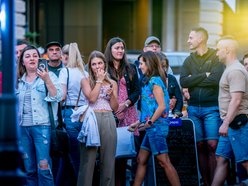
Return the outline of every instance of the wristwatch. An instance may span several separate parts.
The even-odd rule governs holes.
[[[153,123],[151,120],[148,120],[148,123],[150,126],[154,124]]]
[[[126,102],[125,105],[128,109],[129,105],[128,102],[127,104]]]

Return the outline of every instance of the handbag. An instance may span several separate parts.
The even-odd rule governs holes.
[[[128,131],[128,126],[124,127],[120,127],[116,128],[117,132],[117,144],[116,153],[115,157],[118,158],[131,158],[136,157],[137,151],[136,153],[134,139],[134,135],[133,133]]]
[[[48,107],[49,115],[51,126],[51,133],[50,152],[50,156],[53,157],[58,156],[63,156],[69,152],[70,144],[69,136],[65,128],[65,124],[63,122],[61,110],[61,106],[59,103],[58,108],[58,114],[57,112],[58,118],[58,124],[56,128],[55,124],[51,102],[48,102]],[[46,87],[46,92],[48,92],[47,88]]]
[[[240,114],[238,115],[237,115],[229,125],[229,127],[235,130],[239,129],[248,122],[248,119],[246,114]]]

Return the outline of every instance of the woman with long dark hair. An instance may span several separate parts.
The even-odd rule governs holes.
[[[107,45],[104,53],[108,66],[108,70],[110,77],[116,81],[118,85],[118,100],[119,106],[117,112],[115,113],[117,118],[119,122],[118,121],[117,127],[121,127],[128,126],[132,123],[138,120],[138,112],[135,104],[138,100],[140,95],[140,89],[138,75],[136,67],[134,64],[128,63],[126,56],[126,44],[122,39],[118,37],[113,37],[115,38],[110,39]],[[126,169],[127,159],[122,158],[120,159],[116,158],[116,186],[125,186],[126,176]],[[138,131],[133,132],[136,136],[136,142],[138,137]]]

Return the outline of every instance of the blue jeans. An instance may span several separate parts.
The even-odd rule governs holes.
[[[26,176],[27,185],[30,186],[42,186],[40,185],[52,186],[54,185],[52,172],[51,169],[51,160],[49,155],[50,149],[50,135],[51,131],[50,126],[40,125],[36,126],[29,126],[21,127],[21,144],[23,148],[24,153],[23,156],[24,161],[24,165],[26,172]]]
[[[205,140],[218,140],[219,138],[219,128],[221,124],[221,120],[218,106],[207,107],[189,106],[188,105],[188,110],[187,108],[189,118],[194,122],[195,129],[196,135],[196,140],[197,142]]]
[[[73,170],[73,176],[71,176],[72,180],[71,179],[72,182],[70,183],[75,183],[77,179],[78,175],[79,168],[80,164],[80,156],[79,141],[77,140],[78,134],[81,128],[81,125],[83,125],[79,122],[71,122],[71,118],[70,117],[72,113],[72,109],[70,108],[66,109],[63,109],[62,111],[62,115],[64,119],[64,123],[66,124],[66,130],[70,138],[70,150],[68,155],[68,159],[67,157],[62,158],[61,161],[62,161],[60,165],[59,171],[57,175],[56,182],[59,183],[63,182],[65,181],[65,177],[62,175],[67,175],[72,174],[67,172],[69,170],[68,166],[70,167],[71,166]],[[63,168],[63,167],[67,167],[68,168]],[[67,163],[71,164],[71,165],[67,165],[69,164]]]

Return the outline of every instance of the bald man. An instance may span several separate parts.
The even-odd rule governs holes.
[[[194,123],[196,135],[198,158],[200,172],[205,186],[209,186],[212,182],[216,165],[216,159],[215,154],[219,137],[218,131],[221,123],[220,114],[219,116],[218,97],[219,81],[224,70],[224,66],[219,62],[214,49],[208,48],[207,44],[208,38],[208,31],[201,27],[197,27],[192,29],[189,34],[188,42],[190,50],[194,51],[185,60],[181,70],[180,79],[180,83],[183,88],[187,88],[189,94],[187,99],[189,99],[187,108],[188,116]]]
[[[247,104],[248,106],[248,75],[246,70],[242,64],[239,61],[237,57],[238,44],[236,40],[231,37],[224,37],[218,41],[217,46],[217,55],[221,63],[223,63],[226,67],[220,81],[219,92],[219,105],[221,118],[223,122],[219,129],[220,136],[218,146],[216,151],[217,161],[217,165],[212,186],[220,186],[224,185],[224,182],[227,175],[228,160],[234,157],[236,162],[237,163],[241,162],[248,173],[248,124],[247,126],[248,121],[247,117],[248,111]],[[243,185],[248,185],[248,180],[242,181]]]

